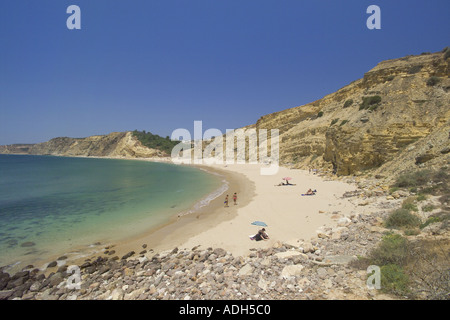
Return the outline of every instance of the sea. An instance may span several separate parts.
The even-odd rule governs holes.
[[[67,252],[79,248],[122,240],[165,224],[178,215],[188,214],[206,205],[226,189],[226,182],[223,177],[197,168],[172,164],[137,160],[23,155],[0,155],[0,267],[10,268],[23,262]]]

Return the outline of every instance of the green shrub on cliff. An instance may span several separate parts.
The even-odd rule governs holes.
[[[445,47],[443,51],[444,53],[444,59],[446,59],[450,58],[450,47],[446,47],[446,49]]]
[[[368,109],[374,111],[372,110],[376,110],[376,109],[381,102],[381,100],[382,100],[380,96],[376,95],[377,96],[373,96],[363,97],[363,100],[360,106],[359,110],[364,110]]]
[[[332,126],[338,122],[339,120],[339,118],[335,118],[337,119],[333,119],[331,122],[330,126]]]
[[[133,134],[143,145],[149,148],[156,149],[160,150],[170,156],[173,147],[179,143],[179,141],[174,141],[170,140],[169,135],[165,138],[150,132],[134,130]]]
[[[432,86],[430,87],[434,86],[440,82],[442,80],[439,77],[433,76],[429,78],[426,83],[427,85],[428,86]]]
[[[430,179],[432,173],[431,170],[425,170],[427,169],[423,170],[412,172],[405,173],[399,176],[396,181],[394,185],[396,187],[404,188],[425,186]]]
[[[398,295],[404,295],[410,293],[409,287],[410,281],[408,275],[404,271],[402,267],[394,264],[390,264],[381,267],[381,287],[383,292],[388,293],[392,293]]]
[[[416,66],[412,66],[408,71],[409,74],[415,74],[421,71],[423,67],[422,65],[414,65]]]
[[[396,77],[393,75],[389,75],[388,77],[387,75],[386,81],[391,81]]]
[[[346,100],[343,107],[345,108],[349,107],[353,104],[353,100],[351,99],[347,100]]]
[[[385,222],[385,226],[388,228],[393,228],[397,229],[408,228],[418,227],[421,223],[421,222],[420,218],[410,212],[410,210],[405,208],[399,208],[401,209],[394,210],[388,217]]]
[[[417,212],[418,210],[418,209],[415,203],[416,197],[409,197],[404,200],[403,200],[402,204],[402,208],[408,210]]]
[[[378,246],[373,249],[372,250],[369,255],[370,263],[376,265],[382,266],[383,265],[394,264],[402,266],[405,265],[408,256],[409,244],[408,240],[402,236],[398,234],[389,234],[384,236]]]

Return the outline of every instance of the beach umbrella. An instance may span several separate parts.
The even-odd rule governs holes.
[[[290,180],[293,178],[289,177],[284,177],[283,180]]]
[[[267,224],[261,221],[255,221],[250,224],[254,225],[263,226],[267,226]]]

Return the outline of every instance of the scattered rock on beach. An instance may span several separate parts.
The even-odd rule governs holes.
[[[108,248],[108,254],[89,258],[79,265],[81,284],[79,289],[68,289],[66,285],[71,275],[66,272],[66,265],[47,275],[37,269],[21,271],[12,276],[0,270],[0,299],[55,300],[182,300],[218,299],[222,300],[273,299],[374,299],[377,295],[369,292],[366,285],[367,275],[365,270],[358,270],[350,265],[359,256],[365,256],[383,235],[383,228],[379,226],[386,209],[367,215],[352,215],[343,220],[335,219],[337,223],[346,224],[341,226],[319,228],[317,234],[309,240],[295,239],[286,242],[276,241],[271,247],[254,249],[246,256],[236,257],[222,248],[204,248],[197,246],[190,249],[176,248],[154,254],[151,249],[142,251],[137,256],[134,251],[130,251],[121,258],[112,255],[114,251]],[[57,261],[52,261],[51,265],[57,266]]]
[[[288,279],[287,278],[300,275],[305,266],[302,265],[288,265],[284,267],[281,273],[281,275],[284,279]]]
[[[243,276],[250,275],[253,271],[253,269],[251,265],[247,264],[245,265],[240,269],[238,274],[239,276]]]
[[[300,246],[303,248],[303,253],[312,253],[316,250],[314,250],[314,246],[309,242],[302,242],[304,243]]]
[[[359,254],[354,243],[337,242],[333,239],[318,239],[313,241],[294,240],[287,243],[277,242],[274,247],[263,249],[254,249],[249,256],[236,257],[222,248],[212,248],[202,249],[195,247],[189,250],[179,248],[158,253],[152,256],[148,253],[135,258],[133,250],[124,255],[125,259],[114,259],[103,256],[88,258],[80,267],[82,281],[80,289],[68,290],[65,285],[70,275],[62,271],[48,275],[25,272],[18,273],[12,277],[4,273],[0,273],[0,298],[6,299],[53,300],[99,300],[184,299],[188,296],[190,300],[201,299],[311,299],[323,298],[323,290],[333,288],[340,284],[352,289],[345,292],[360,292],[355,298],[364,297],[364,282],[358,278],[353,282],[345,280],[353,273],[346,264],[335,261],[329,262],[333,255],[327,254],[323,259],[319,252],[336,251],[336,256],[352,247],[352,254]],[[321,266],[317,266],[317,260],[324,260],[328,264]]]
[[[21,247],[30,247],[35,246],[35,243],[33,242],[25,242],[21,244]]]
[[[125,260],[129,258],[135,254],[135,252],[133,251],[131,251],[129,252],[122,257],[123,260]]]

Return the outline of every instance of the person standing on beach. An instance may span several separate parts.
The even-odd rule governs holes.
[[[237,193],[235,192],[233,196],[234,204],[235,205],[237,205]]]
[[[227,194],[224,202],[226,208],[227,206],[228,208],[228,196]]]

